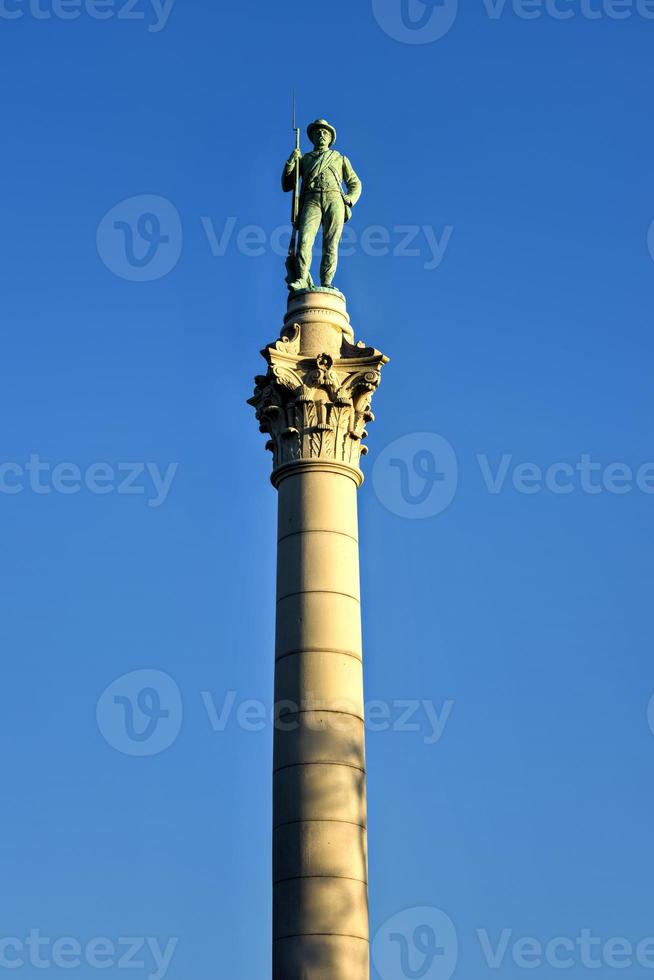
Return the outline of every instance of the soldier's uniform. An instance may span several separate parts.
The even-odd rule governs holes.
[[[299,214],[296,280],[303,283],[307,282],[310,270],[313,246],[321,223],[323,232],[323,246],[321,266],[321,285],[331,287],[337,265],[339,244],[345,221],[349,219],[352,207],[360,197],[362,188],[360,181],[347,157],[334,150],[328,149],[322,152],[315,150],[302,156],[300,162],[300,172],[302,179]],[[285,191],[293,191],[295,164],[287,164],[282,175],[282,186]],[[343,183],[347,189],[345,195],[342,189]]]

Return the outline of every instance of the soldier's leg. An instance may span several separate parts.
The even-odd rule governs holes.
[[[329,195],[323,217],[323,250],[321,266],[321,285],[331,287],[336,270],[338,259],[338,248],[344,227],[345,209],[343,201],[340,195]]]
[[[304,204],[300,218],[297,252],[297,281],[305,285],[311,268],[312,251],[322,218],[322,210],[319,201],[307,200]]]

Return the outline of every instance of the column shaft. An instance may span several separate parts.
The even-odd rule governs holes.
[[[366,802],[364,720],[356,483],[354,474],[337,464],[316,460],[284,475],[279,482],[277,608],[275,692],[273,875],[273,980],[369,980]]]

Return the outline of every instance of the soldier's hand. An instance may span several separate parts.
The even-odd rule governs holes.
[[[296,148],[294,148],[289,158],[288,162],[289,166],[293,165],[302,157],[301,151]]]

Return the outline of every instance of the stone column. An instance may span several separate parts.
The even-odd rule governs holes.
[[[268,364],[268,374],[257,378],[253,404],[273,455],[272,483],[278,490],[278,550],[275,694],[273,855],[273,980],[369,980],[369,969],[364,711],[358,547],[357,490],[364,478],[359,465],[366,424],[373,419],[369,402],[380,381],[380,370],[388,358],[363,344],[356,345],[343,296],[335,291],[310,290],[292,298],[280,340],[261,351]]]

